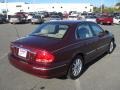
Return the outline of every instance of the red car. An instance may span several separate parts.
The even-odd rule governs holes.
[[[12,65],[26,72],[45,78],[50,78],[62,76],[66,76],[72,79],[77,79],[82,73],[83,69],[86,64],[87,63],[93,60],[101,55],[106,52],[110,53],[113,51],[114,47],[114,41],[115,41],[114,37],[110,32],[106,31],[103,30],[100,26],[93,22],[81,21],[54,21],[50,22],[47,22],[41,25],[32,33],[23,38],[19,38],[21,39],[11,42],[10,49],[11,51],[9,55],[9,59]]]
[[[101,24],[109,24],[109,25],[113,24],[113,17],[107,16],[101,16],[95,20],[98,22],[96,23]]]

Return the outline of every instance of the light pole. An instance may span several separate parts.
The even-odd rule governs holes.
[[[102,1],[103,0],[101,0],[100,4],[101,2],[101,14],[103,12]]]

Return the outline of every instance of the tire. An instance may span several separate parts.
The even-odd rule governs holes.
[[[108,52],[110,55],[113,51],[115,47],[115,44],[113,40],[109,43]]]
[[[73,79],[74,80],[78,78],[79,78],[82,73],[83,69],[83,58],[80,56],[78,56],[72,60],[74,61],[72,62],[68,71],[67,78]]]

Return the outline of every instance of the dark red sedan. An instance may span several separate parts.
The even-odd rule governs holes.
[[[102,54],[106,52],[110,53],[113,51],[114,47],[114,37],[110,32],[106,31],[105,31],[98,25],[96,23],[84,21],[54,21],[50,22],[47,22],[41,25],[32,33],[23,38],[21,38],[11,43],[10,47],[11,51],[9,55],[9,59],[12,65],[26,72],[45,78],[50,78],[57,77],[65,75],[72,79],[77,79],[81,74],[84,67],[84,65]]]

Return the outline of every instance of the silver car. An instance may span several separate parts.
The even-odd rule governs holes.
[[[44,19],[40,16],[37,15],[33,16],[31,20],[31,24],[42,23],[44,22]]]
[[[15,16],[11,16],[9,22],[12,24],[21,23],[25,23],[26,22],[26,18],[20,16],[14,15]]]

